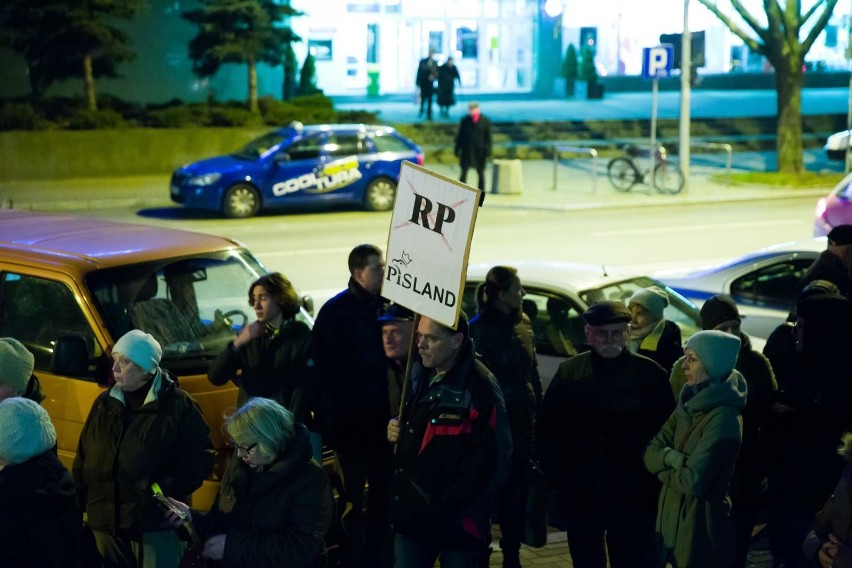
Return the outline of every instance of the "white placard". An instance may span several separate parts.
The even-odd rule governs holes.
[[[382,296],[449,327],[455,327],[460,309],[471,239],[478,209],[480,191],[407,162],[403,162],[388,239],[385,275],[382,288]]]

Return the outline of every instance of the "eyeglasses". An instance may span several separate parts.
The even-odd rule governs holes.
[[[251,453],[257,445],[257,443],[254,443],[248,446],[242,446],[233,442],[232,443],[232,444],[237,450],[242,452],[243,454],[247,455]]]

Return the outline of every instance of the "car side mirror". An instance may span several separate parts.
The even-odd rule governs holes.
[[[81,377],[90,376],[88,351],[85,339],[81,336],[64,336],[58,338],[55,343],[51,360],[51,372],[58,375],[77,377]]]
[[[280,152],[275,155],[274,160],[277,163],[282,163],[291,161],[291,158],[288,152]]]

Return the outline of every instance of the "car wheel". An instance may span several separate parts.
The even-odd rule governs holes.
[[[259,211],[261,203],[258,191],[253,187],[247,184],[237,184],[228,189],[224,197],[222,210],[225,216],[231,218],[247,218],[253,216]]]
[[[392,179],[385,177],[379,177],[370,182],[366,190],[364,198],[364,205],[367,210],[374,211],[386,211],[392,209],[394,203],[396,191],[396,184]]]

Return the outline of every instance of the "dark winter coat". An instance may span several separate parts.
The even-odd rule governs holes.
[[[373,452],[387,453],[386,428],[390,418],[387,377],[387,363],[382,344],[381,327],[377,318],[383,306],[382,298],[370,294],[350,278],[349,287],[325,303],[317,316],[313,330],[316,363],[320,378],[320,418],[324,441],[333,449],[344,451]]]
[[[57,457],[52,449],[22,463],[5,467],[0,472],[0,565],[7,568],[29,567],[50,568],[76,567],[82,556],[82,513],[78,504],[74,487],[70,474]]]
[[[827,250],[822,252],[801,278],[798,285],[798,292],[801,292],[807,284],[815,280],[826,280],[835,284],[838,288],[840,294],[848,299],[852,299],[852,277],[849,272],[838,257]]]
[[[453,365],[441,379],[429,384],[434,373],[417,362],[412,370],[411,387],[405,408],[398,441],[391,516],[395,532],[442,546],[469,546],[484,542],[490,537],[491,501],[505,479],[511,451],[511,438],[505,408],[499,388],[493,376],[474,356],[471,342],[467,339]]]
[[[485,162],[492,152],[492,133],[490,120],[481,113],[476,123],[471,116],[467,115],[461,119],[455,142],[455,155],[460,158],[461,168],[472,167],[479,169],[484,168]]]
[[[768,441],[763,434],[764,427],[773,402],[773,394],[778,388],[769,359],[761,353],[753,350],[749,336],[740,333],[741,344],[735,368],[745,378],[747,385],[747,398],[745,407],[741,412],[743,425],[742,439],[730,493],[735,502],[744,499],[752,503],[759,500],[763,481],[767,472],[767,463],[769,452]],[[682,361],[678,361],[672,371],[671,380],[675,394],[679,395],[685,382]]]
[[[88,521],[93,530],[118,536],[125,534],[138,537],[143,532],[173,529],[164,516],[162,507],[151,496],[151,484],[158,483],[165,495],[184,501],[199,487],[212,470],[214,454],[208,426],[197,403],[186,393],[177,387],[166,371],[160,370],[154,379],[147,400],[138,410],[131,411],[125,406],[123,393],[116,386],[101,394],[95,401],[82,430],[73,467],[74,481],[81,501],[88,515]]]
[[[767,339],[763,349],[763,353],[769,361],[779,387],[783,388],[787,382],[796,372],[800,364],[800,353],[796,351],[795,327],[793,322],[786,322],[776,327]]]
[[[806,538],[803,547],[805,555],[813,561],[815,567],[819,568],[818,554],[823,544],[829,541],[829,534],[833,535],[839,540],[841,544],[832,564],[832,568],[852,568],[852,463],[848,463],[845,468],[831,496],[827,501],[816,518],[813,529]],[[852,462],[852,434],[846,434],[841,451],[846,460]]]
[[[252,471],[236,454],[232,455],[222,479],[218,495],[210,512],[206,514],[193,513],[193,524],[202,540],[220,534],[226,534],[224,557],[219,565],[227,568],[273,566],[292,568],[315,568],[324,548],[324,540],[331,521],[332,501],[328,477],[322,467],[312,460],[307,429],[297,422],[295,437],[291,445],[280,458],[261,472]]]
[[[426,97],[430,97],[434,94],[435,82],[438,71],[437,63],[431,57],[426,57],[419,61],[416,77],[416,84],[421,90],[421,96]]]
[[[541,397],[541,382],[539,377],[531,322],[525,314],[514,313],[507,315],[486,306],[470,322],[470,333],[475,350],[489,370],[494,374],[500,387],[506,408],[512,435],[513,460],[527,461],[533,453],[535,421],[538,405],[537,393]]]
[[[659,320],[653,330],[642,339],[636,352],[655,361],[670,373],[676,361],[683,356],[683,342],[680,327],[673,322],[666,320]]]
[[[452,106],[456,103],[454,90],[456,82],[460,82],[460,76],[457,65],[451,66],[445,63],[438,68],[437,77],[437,105],[447,107]]]
[[[313,360],[311,329],[294,315],[282,321],[276,335],[270,338],[263,334],[249,341],[237,351],[231,342],[211,364],[208,373],[209,380],[215,385],[224,385],[230,380],[239,386],[238,405],[242,405],[249,397],[261,397],[273,399],[294,413],[296,420],[305,424],[310,424],[310,411],[318,389],[318,381]],[[237,370],[243,370],[238,378]]]
[[[616,501],[628,508],[653,511],[659,491],[659,482],[647,472],[642,462],[642,456],[646,446],[672,412],[675,404],[664,370],[654,361],[626,350],[615,359],[604,359],[593,351],[578,354],[561,364],[545,394],[536,430],[536,450],[542,469],[553,485],[565,498],[564,504],[572,515],[595,514],[602,503]]]
[[[746,403],[746,379],[735,369],[725,381],[708,386],[686,401],[682,391],[676,409],[647,447],[644,456],[645,465],[663,484],[658,503],[657,530],[660,546],[659,567],[666,566],[666,553],[671,550],[678,568],[718,567],[727,568],[732,565],[736,541],[730,503],[727,495],[742,434],[742,420],[740,413]],[[685,457],[680,467],[673,467],[666,462],[666,454],[672,451],[679,452]]]

